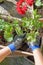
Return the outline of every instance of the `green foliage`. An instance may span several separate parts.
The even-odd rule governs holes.
[[[13,39],[13,33],[12,35],[13,27],[11,25],[7,25],[4,27],[6,27],[4,31],[4,38],[9,42],[11,42]]]
[[[4,28],[4,23],[5,25],[4,20],[0,19],[0,30],[1,32]]]
[[[29,19],[26,17],[22,19],[22,27],[26,28],[26,29],[30,30],[30,34],[27,30],[27,36],[26,34],[27,40],[31,41],[35,41],[36,40],[36,36],[40,35],[39,34],[39,32],[38,32],[41,27],[43,27],[43,23],[39,21],[40,15],[37,14],[37,10],[33,11],[34,18],[29,18]]]
[[[40,33],[36,32],[33,31],[29,33],[28,32],[26,36],[28,41],[31,42],[29,41],[33,42],[34,41],[35,43],[36,39],[36,36],[40,35],[38,34]]]
[[[22,27],[32,30],[36,30],[41,29],[39,28],[43,26],[43,23],[41,22],[39,22],[40,15],[37,14],[37,10],[36,10],[34,11],[33,12],[34,18],[29,18],[29,19],[26,17],[22,18]]]
[[[13,39],[13,33],[12,35],[13,30],[15,30],[17,34],[18,35],[22,35],[23,33],[21,29],[17,20],[14,20],[13,23],[11,23],[7,22],[2,19],[0,19],[0,31],[4,31],[4,37],[6,41],[11,42]]]
[[[4,31],[4,39],[5,37],[6,41],[11,42],[13,40],[13,36],[12,32],[14,31],[18,34],[16,35],[22,35],[24,30],[27,34],[26,35],[27,40],[30,41],[36,41],[36,36],[40,35],[39,34],[39,30],[42,26],[43,28],[43,23],[39,21],[40,15],[37,14],[37,10],[36,10],[34,11],[33,12],[34,18],[28,18],[26,17],[22,18],[22,20],[21,25],[20,27],[19,22],[17,19],[15,20],[11,23],[7,22],[2,19],[0,19],[0,31]],[[21,29],[21,27],[22,26],[23,29]]]
[[[0,19],[0,31],[4,31],[4,39],[5,37],[6,41],[11,42],[13,40],[13,36],[12,32],[13,28],[11,24],[7,22],[2,19]]]
[[[43,2],[42,4],[41,0],[36,0],[35,5],[39,7],[42,6],[43,6]]]
[[[15,30],[18,35],[22,35],[23,34],[23,30],[22,32],[20,25],[19,27],[19,23],[18,20],[14,20],[13,22],[13,26]]]

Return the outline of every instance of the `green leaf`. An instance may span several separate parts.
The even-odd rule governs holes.
[[[35,5],[39,7],[40,7],[42,3],[41,4],[41,0],[36,0],[36,1]]]
[[[1,32],[4,28],[4,24],[5,24],[3,19],[0,19],[0,30]]]
[[[27,33],[27,35],[26,36],[28,41],[31,42],[35,42],[36,41],[36,37],[40,34],[37,32],[31,31],[33,32]]]
[[[10,23],[5,21],[2,19],[0,19],[0,31],[4,31],[4,39],[5,37],[6,41],[11,42],[13,40],[13,36],[12,32],[13,28],[11,24]]]
[[[4,34],[4,38],[5,38],[7,42],[11,42],[13,39],[13,35],[9,32],[5,31]]]
[[[7,40],[5,41],[11,42],[13,39],[13,33],[12,35],[13,27],[10,25],[6,26],[6,27],[4,31],[4,38]]]
[[[22,32],[20,25],[19,27],[19,23],[18,20],[14,20],[13,23],[13,25],[17,34],[18,35],[22,35],[23,34],[23,30]]]

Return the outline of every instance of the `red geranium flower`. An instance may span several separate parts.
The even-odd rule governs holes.
[[[25,11],[20,7],[18,7],[16,8],[18,13],[22,15],[26,14],[25,13]]]
[[[19,2],[17,2],[16,6],[17,4],[17,8],[16,9],[19,14],[24,15],[27,9],[27,6],[25,5],[22,7],[21,8],[22,3],[26,0],[19,0]]]
[[[23,0],[19,0],[16,5],[18,6],[23,5],[21,4],[25,1]]]
[[[27,11],[27,6],[25,4],[22,8],[23,11]]]
[[[35,0],[26,0],[26,3],[31,6],[33,5],[34,1]]]

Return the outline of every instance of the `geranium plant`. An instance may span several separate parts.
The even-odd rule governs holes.
[[[33,5],[34,1],[35,0],[19,0],[16,5],[16,8],[17,12],[21,15],[25,15],[27,10],[28,10],[28,6],[32,7],[31,6]],[[23,3],[24,3],[24,4],[23,5]]]
[[[25,33],[26,31],[26,37],[28,41],[36,41],[36,38],[39,34],[39,30],[42,26],[43,28],[43,23],[39,21],[40,16],[38,15],[36,10],[32,12],[34,17],[35,18],[29,17],[31,18],[26,17],[22,18],[21,21],[21,26],[19,25],[19,21],[17,19],[15,20],[11,23],[5,21],[1,19],[0,20],[0,31],[4,31],[4,37],[6,41],[11,42],[13,39],[13,31],[15,31],[17,35],[22,35],[24,31]],[[20,15],[24,15],[28,9],[28,7],[29,5],[30,7],[33,6],[34,0],[19,0],[16,4],[16,9],[17,11]],[[38,1],[39,0],[37,0],[37,1]],[[24,3],[24,4],[23,5],[23,3]],[[28,5],[28,6],[27,6],[27,5]]]
[[[39,21],[40,15],[37,14],[37,10],[33,11],[34,18],[29,18],[29,19],[26,17],[22,19],[22,27],[26,30],[24,31],[28,34],[26,36],[28,41],[33,42],[37,41],[36,40],[36,37],[39,36],[39,30],[42,26],[43,28],[43,23]]]
[[[26,31],[26,37],[28,41],[36,41],[36,36],[40,35],[39,34],[39,30],[42,26],[43,28],[43,23],[39,21],[40,15],[38,15],[36,10],[34,11],[33,12],[34,18],[29,18],[25,17],[21,19],[21,27],[18,20],[17,19],[15,20],[11,23],[7,22],[2,19],[0,19],[0,31],[4,31],[4,39],[5,37],[6,41],[11,42],[13,39],[13,31],[15,31],[17,35],[22,35],[24,31],[25,33]]]
[[[13,23],[11,23],[7,22],[2,19],[0,19],[0,31],[3,31],[4,33],[4,37],[7,42],[11,42],[12,41],[14,36],[13,35],[13,31],[17,32],[15,33],[19,35],[23,34],[23,33],[19,25],[17,20],[14,20]]]
[[[7,41],[11,41],[13,36],[13,34],[11,34],[13,29],[12,25],[11,24],[7,22],[2,19],[0,19],[0,31],[3,31],[4,33],[4,37]]]

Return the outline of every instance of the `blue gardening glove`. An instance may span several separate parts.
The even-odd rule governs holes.
[[[14,41],[12,42],[13,43],[7,46],[9,47],[11,51],[13,51],[17,49],[19,49],[22,44],[22,43],[25,38],[25,35],[27,34],[24,34],[20,36],[15,36]]]
[[[29,42],[27,43],[30,49],[31,47],[32,50],[33,51],[38,48],[40,48],[40,45],[41,41],[40,43],[41,38],[38,36],[37,35],[36,40],[35,42]]]

